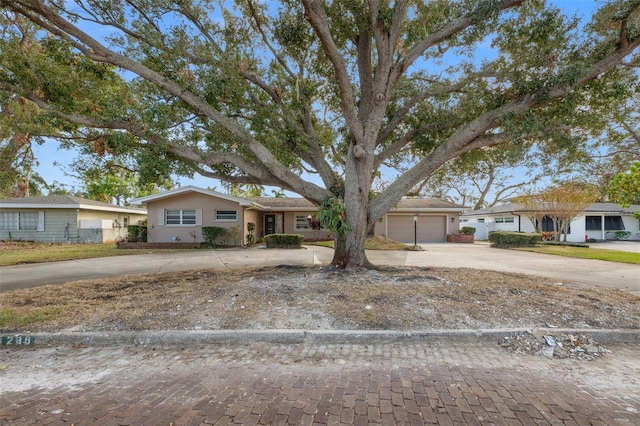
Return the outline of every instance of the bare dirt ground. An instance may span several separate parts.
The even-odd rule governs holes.
[[[378,271],[340,272],[320,267],[296,267],[283,265],[274,267],[217,269],[87,280],[2,293],[0,307],[21,315],[39,315],[48,319],[34,324],[24,325],[8,320],[0,331],[6,333],[74,331],[182,330],[233,329],[376,329],[399,330],[520,328],[550,327],[571,328],[640,329],[640,297],[618,290],[588,288],[576,283],[561,283],[535,276],[468,269],[422,268],[395,268]]]

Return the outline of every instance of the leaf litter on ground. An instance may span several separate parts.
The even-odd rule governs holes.
[[[538,327],[628,329],[640,328],[640,297],[620,290],[590,288],[576,283],[560,283],[537,276],[460,268],[393,268],[344,273],[324,267],[277,266],[213,269],[93,279],[1,293],[2,307],[23,315],[45,308],[57,307],[53,314],[38,322],[23,325],[7,322],[1,325],[2,332],[50,332],[71,329],[81,331],[243,329],[375,329],[406,330],[515,328]]]

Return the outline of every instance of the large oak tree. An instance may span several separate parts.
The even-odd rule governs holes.
[[[133,138],[114,137],[112,150],[134,149],[140,164],[151,173],[198,173],[236,184],[272,185],[294,192],[321,206],[321,215],[336,231],[335,265],[350,267],[370,266],[363,249],[367,231],[408,192],[448,161],[470,151],[515,141],[563,142],[564,131],[590,102],[620,95],[609,87],[623,63],[637,66],[640,41],[640,1],[614,1],[602,8],[587,26],[540,0],[389,1],[377,0],[310,0],[261,3],[249,0],[222,3],[196,0],[90,1],[0,0],[1,8],[42,28],[38,43],[49,50],[35,61],[5,36],[0,71],[0,89],[33,102],[53,117],[113,135],[125,132]],[[411,167],[379,193],[372,194],[372,184],[385,162],[410,161]]]

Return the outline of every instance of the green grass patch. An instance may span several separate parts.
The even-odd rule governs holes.
[[[384,237],[378,236],[374,236],[372,237],[368,237],[365,242],[365,250],[406,250],[408,245],[401,243],[397,242]],[[334,241],[318,241],[316,242],[305,242],[302,244],[309,245],[326,247],[334,249]]]
[[[598,260],[635,264],[640,264],[640,254],[636,253],[627,252],[604,249],[598,249],[583,247],[544,245],[539,245],[534,247],[528,247],[518,248],[517,250],[562,256]]]
[[[58,243],[54,244],[40,243],[3,243],[4,246],[0,256],[0,266],[8,266],[20,264],[50,262],[79,259],[154,253],[163,253],[181,251],[185,249],[119,249],[113,244],[70,244]]]
[[[314,241],[306,242],[307,241],[303,242],[304,245],[315,246],[325,247],[334,249],[334,242],[332,241]]]
[[[54,319],[62,313],[66,309],[63,307],[53,306],[51,307],[45,307],[22,310],[18,310],[10,308],[0,308],[0,328],[5,329],[9,329],[22,326],[40,323]]]

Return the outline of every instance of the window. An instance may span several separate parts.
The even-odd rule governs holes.
[[[237,211],[235,210],[216,210],[216,220],[219,221],[237,221]]]
[[[19,230],[18,223],[18,213],[0,213],[0,230]]]
[[[44,212],[4,212],[0,214],[0,230],[13,231],[13,230],[28,231],[44,231]]]
[[[166,216],[165,223],[168,225],[196,225],[196,210],[166,210]]]
[[[626,230],[621,216],[605,216],[605,231]],[[602,216],[586,216],[586,230],[598,231],[602,230]]]
[[[549,216],[545,216],[542,221],[542,231],[545,232],[554,232],[553,218],[552,220]]]
[[[542,221],[542,232],[554,232],[553,218],[549,217],[550,216],[545,216]],[[568,225],[567,234],[571,234],[571,227],[569,226]]]
[[[592,230],[597,231],[602,230],[601,221],[601,216],[586,216],[585,221],[586,221],[585,225],[585,229],[588,230]]]
[[[606,216],[605,219],[605,230],[625,230],[625,227],[621,216]]]
[[[123,217],[123,226],[124,228],[128,228],[129,224],[129,217]]]
[[[308,219],[308,215],[296,215],[295,218],[295,230],[310,230],[312,229],[310,220]]]
[[[478,223],[485,223],[485,218],[478,218]]]
[[[19,213],[19,229],[21,230],[38,231],[38,212],[25,212],[23,213]]]
[[[496,217],[495,219],[495,223],[514,223],[514,217],[510,216],[512,217]]]

